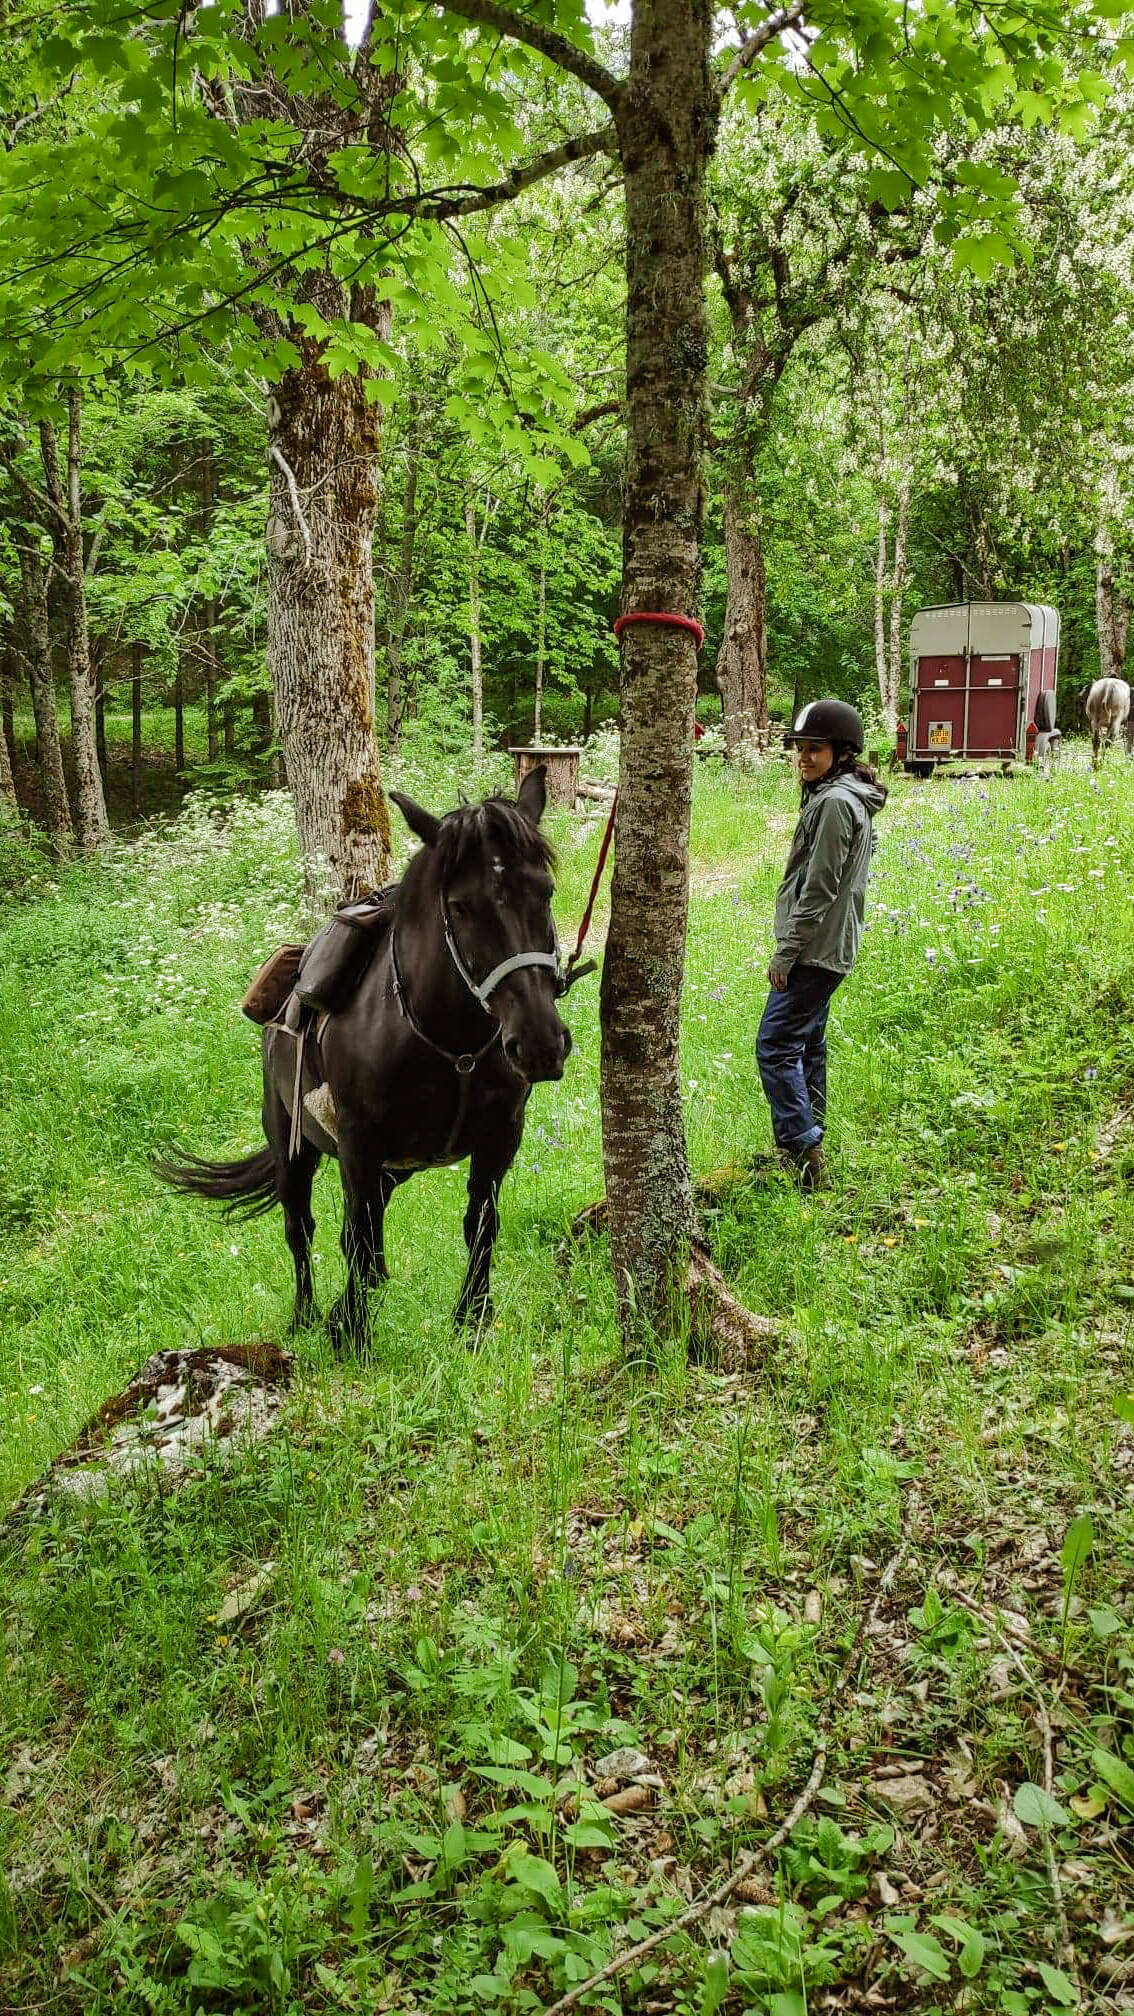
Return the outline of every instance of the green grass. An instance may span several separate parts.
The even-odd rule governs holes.
[[[318,1331],[303,1336],[284,1429],[226,1475],[208,1466],[176,1495],[123,1488],[101,1507],[12,1522],[3,1540],[6,1753],[13,1762],[0,1818],[0,2008],[122,2012],[537,2009],[627,1941],[663,1924],[783,1817],[808,1775],[825,1706],[833,1731],[823,1791],[767,1885],[607,1990],[602,2007],[786,2015],[875,1991],[887,2006],[1040,2012],[1070,2005],[1041,1829],[1012,1813],[1019,1787],[1044,1782],[1041,1703],[1054,1732],[1055,1845],[1084,2002],[1117,2009],[1129,1958],[1134,1684],[1132,1363],[1134,1110],[1134,779],[1116,762],[1102,773],[896,789],[882,818],[868,942],[832,1013],[832,1192],[808,1203],[777,1175],[723,1184],[708,1217],[716,1257],[745,1302],[783,1325],[764,1363],[736,1376],[669,1357],[648,1372],[620,1364],[603,1239],[556,1259],[571,1216],[601,1193],[595,984],[569,997],[576,1048],[562,1085],[539,1087],[503,1209],[493,1330],[469,1353],[447,1327],[462,1271],[460,1174],[416,1178],[394,1201],[372,1363],[334,1364]],[[204,1154],[243,1150],[258,1139],[256,1037],[236,1009],[250,970],[296,923],[299,885],[285,804],[244,801],[226,821],[203,805],[100,866],[67,869],[0,920],[1,1490],[10,1503],[153,1350],[283,1334],[291,1272],[278,1221],[237,1228],[155,1186],[147,1158],[172,1137]],[[699,764],[683,1068],[693,1168],[744,1165],[770,1138],[753,1058],[773,898],[796,808],[783,772],[735,780]],[[628,1743],[650,1758],[654,1804],[632,1816],[556,1798],[563,1781]],[[584,902],[601,828],[556,818],[565,940]],[[339,1283],[337,1177],[317,1181],[317,1274],[324,1306]],[[270,1563],[262,1595],[229,1629],[215,1622],[226,1594]],[[861,1646],[854,1635],[904,1534],[908,1552]],[[884,1789],[898,1766],[926,1788],[915,1811],[897,1811]],[[1089,1516],[1091,1548],[1077,1568],[1059,1558],[1071,1521]],[[1022,1615],[1032,1636],[1014,1664],[994,1618]],[[439,806],[436,778],[409,764],[402,787]]]

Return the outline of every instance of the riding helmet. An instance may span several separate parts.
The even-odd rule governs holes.
[[[803,706],[791,730],[785,733],[784,742],[789,744],[803,739],[847,745],[858,753],[865,748],[865,731],[861,716],[852,705],[834,698],[825,698]]]

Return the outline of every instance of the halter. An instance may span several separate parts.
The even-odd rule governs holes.
[[[474,980],[457,945],[443,889],[440,896],[440,907],[445,943],[457,972],[483,1012],[491,1018],[493,1013],[488,1006],[489,996],[507,976],[526,967],[547,967],[554,973],[556,996],[564,991],[559,938],[553,916],[550,920],[554,945],[553,952],[527,951],[512,955],[495,966],[481,984]],[[501,1037],[501,1026],[498,1020],[489,1040],[476,1051],[452,1053],[427,1034],[414,1015],[407,998],[397,959],[395,926],[391,933],[391,956],[395,997],[402,1015],[419,1038],[451,1064],[461,1078],[470,1076],[478,1063]]]

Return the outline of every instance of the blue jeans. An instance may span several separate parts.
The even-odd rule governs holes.
[[[786,990],[770,992],[757,1035],[756,1051],[762,1084],[771,1109],[774,1139],[779,1148],[800,1155],[823,1139],[826,1104],[826,1026],[832,996],[845,975],[822,967],[797,964],[790,971]]]

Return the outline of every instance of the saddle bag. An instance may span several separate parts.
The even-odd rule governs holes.
[[[243,1013],[260,1026],[271,1023],[281,1012],[294,988],[305,948],[300,944],[286,943],[279,946],[257,971],[240,1004]]]
[[[312,939],[300,961],[294,992],[303,1004],[324,1014],[340,1009],[357,986],[379,945],[382,929],[392,914],[391,900],[397,885],[392,885],[338,911]]]

